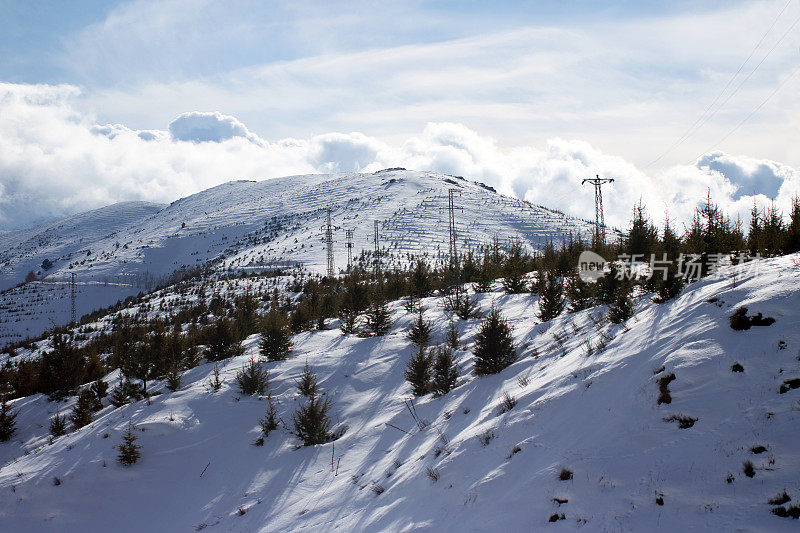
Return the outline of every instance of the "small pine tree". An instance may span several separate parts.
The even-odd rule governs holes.
[[[446,339],[447,345],[451,348],[455,350],[459,347],[459,333],[458,328],[454,320],[451,318],[448,324],[448,328],[446,332]]]
[[[563,294],[563,286],[556,276],[555,272],[549,271],[545,274],[545,278],[540,292],[539,309],[538,317],[543,322],[550,320],[558,316],[563,310],[565,306],[565,302]]]
[[[358,331],[358,312],[348,309],[344,309],[339,313],[340,325],[340,329],[343,335],[354,334]]]
[[[432,327],[431,322],[424,319],[422,308],[420,306],[417,318],[412,324],[407,333],[407,338],[415,345],[419,347],[424,347],[429,345],[431,337]]]
[[[260,350],[261,355],[269,361],[278,361],[286,359],[292,347],[291,334],[287,321],[280,313],[277,309],[272,309],[268,314],[264,321],[264,325],[261,333]]]
[[[595,297],[596,289],[595,284],[583,281],[577,273],[573,271],[570,275],[569,280],[565,289],[566,294],[569,299],[569,312],[573,313],[593,307],[595,304]]]
[[[206,355],[209,361],[217,361],[243,354],[243,349],[242,344],[237,337],[237,333],[230,320],[226,319],[219,319],[210,330],[207,345]]]
[[[634,304],[629,287],[623,286],[618,289],[614,301],[609,305],[608,318],[612,323],[617,324],[623,323],[633,316]]]
[[[16,418],[18,413],[13,411],[11,406],[8,402],[7,394],[1,394],[2,398],[0,400],[0,442],[6,442],[10,440],[16,432]]]
[[[516,350],[513,340],[512,331],[506,320],[502,315],[497,307],[493,305],[489,314],[482,324],[476,336],[474,352],[474,370],[477,375],[484,375],[498,373],[511,364],[516,360]]]
[[[166,385],[167,389],[173,392],[179,390],[182,384],[182,376],[180,372],[174,367],[166,376]]]
[[[436,348],[436,353],[433,365],[433,377],[431,381],[431,390],[437,396],[441,396],[451,391],[456,385],[458,378],[458,367],[453,357],[452,349],[446,346],[440,346]]]
[[[331,408],[331,404],[326,395],[322,394],[309,397],[306,403],[298,408],[292,415],[295,433],[302,442],[304,446],[308,446],[322,444],[329,441],[332,436],[330,432],[331,422],[328,413]]]
[[[477,298],[470,297],[466,289],[459,285],[456,285],[445,299],[445,309],[454,312],[460,319],[465,320],[472,318],[478,318],[482,315],[478,309],[478,305]]]
[[[503,285],[505,292],[512,294],[521,293],[526,291],[524,276],[525,274],[527,257],[519,240],[515,240],[512,244],[510,248],[503,264]]]
[[[420,346],[408,362],[404,375],[406,380],[411,384],[414,396],[421,396],[431,391],[431,384],[433,359],[432,356],[424,346]]]
[[[390,331],[392,324],[391,317],[386,303],[381,301],[375,301],[368,310],[367,315],[366,329],[374,336],[384,336]]]
[[[277,429],[278,425],[278,419],[277,410],[271,393],[269,393],[267,399],[268,404],[266,413],[264,419],[259,419],[259,424],[264,438],[267,437],[271,431]]]
[[[685,284],[685,278],[679,271],[677,266],[673,263],[667,267],[666,280],[663,275],[654,277],[655,288],[657,293],[655,300],[658,303],[663,303],[679,295]]]
[[[107,396],[108,392],[108,383],[107,383],[101,379],[97,379],[90,387],[90,389],[94,396],[93,412],[100,411],[103,407],[102,400]]]
[[[141,446],[136,444],[137,437],[134,435],[133,430],[132,422],[129,421],[129,425],[126,432],[123,436],[123,443],[117,448],[119,449],[118,460],[123,466],[129,466],[135,464],[139,459]]]
[[[300,394],[309,398],[316,395],[318,386],[317,383],[317,378],[309,364],[306,362],[302,373],[299,378],[295,382],[298,390]]]
[[[67,434],[67,417],[64,415],[60,415],[60,411],[56,411],[58,412],[50,419],[49,430],[51,435],[55,438]]]
[[[95,403],[96,397],[92,391],[88,388],[80,390],[76,404],[73,407],[72,414],[69,416],[75,431],[91,423],[93,419],[93,410]]]
[[[129,400],[126,389],[121,381],[112,389],[111,394],[109,400],[112,405],[117,408],[127,404]]]
[[[266,393],[269,383],[268,378],[268,374],[255,359],[251,357],[248,363],[243,365],[241,370],[237,372],[236,380],[242,394],[249,395],[255,395],[253,394],[263,395]]]
[[[208,383],[210,388],[215,392],[218,392],[221,388],[224,381],[220,376],[220,372],[217,364],[215,363],[214,369]]]
[[[143,398],[143,392],[140,386],[125,378],[118,383],[112,390],[109,401],[113,406],[118,407]]]

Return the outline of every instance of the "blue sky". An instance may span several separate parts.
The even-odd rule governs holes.
[[[742,202],[783,200],[795,183],[780,187],[800,164],[800,106],[795,95],[800,91],[800,0],[769,0],[746,2],[594,2],[376,2],[134,1],[0,2],[0,228],[17,227],[126,198],[167,201],[234,177],[269,178],[282,173],[361,169],[385,163],[425,165],[427,169],[469,174],[520,196],[539,197],[552,180],[600,167],[633,180],[610,215],[622,220],[638,196],[679,211],[696,200],[691,192],[674,190],[676,169],[702,169],[712,178],[738,211]],[[208,143],[216,141],[220,166],[213,177],[201,169],[189,176],[184,170],[212,148]],[[73,183],[89,182],[91,194],[72,195],[66,188],[41,186],[64,177],[57,168],[74,169]],[[581,211],[585,197],[547,198],[547,202],[568,212]],[[577,157],[580,164],[567,173],[558,161]],[[682,139],[715,99],[711,115]],[[28,215],[30,203],[45,207],[37,216]],[[743,171],[757,167],[763,182]],[[752,52],[752,57],[729,85],[732,76]],[[676,198],[689,198],[685,207],[673,206]],[[123,168],[118,155],[124,148],[127,159]],[[249,144],[244,152],[236,143],[243,139]]]
[[[600,25],[605,21],[704,12],[731,6],[736,2],[709,1],[703,2],[591,1],[488,2],[472,0],[460,2],[433,1],[429,2],[250,2],[234,1],[180,6],[192,24],[201,25],[204,44],[191,40],[170,40],[163,54],[174,57],[174,62],[149,57],[148,66],[129,72],[130,80],[142,80],[166,75],[191,76],[212,76],[228,70],[273,61],[290,60],[326,52],[437,42],[478,34],[533,25],[569,24]],[[5,59],[0,65],[0,77],[5,81],[20,83],[77,83],[92,87],[112,85],[120,81],[117,77],[108,75],[112,65],[96,64],[91,71],[81,71],[70,57],[83,32],[102,26],[108,19],[146,3],[108,0],[50,1],[4,1],[0,2],[0,15],[3,31],[0,35],[0,53]],[[338,33],[334,38],[310,39],[294,29],[306,25]],[[127,53],[135,55],[141,43],[131,42]],[[166,2],[158,2],[155,11],[170,12]],[[162,26],[161,30],[178,33],[182,28]],[[223,23],[236,30],[226,31],[218,27]],[[164,66],[170,67],[168,74],[160,70]]]

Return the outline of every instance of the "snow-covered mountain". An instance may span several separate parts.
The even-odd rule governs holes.
[[[547,529],[591,531],[797,531],[797,520],[772,514],[770,500],[786,494],[785,508],[800,504],[800,360],[800,256],[795,255],[721,269],[719,275],[689,285],[679,297],[660,306],[640,297],[634,317],[623,326],[607,323],[602,306],[537,324],[537,295],[478,294],[482,310],[498,304],[514,329],[520,359],[496,376],[474,377],[472,351],[479,320],[459,321],[459,386],[442,398],[424,396],[407,405],[412,393],[402,374],[413,349],[403,333],[413,319],[398,301],[390,305],[395,325],[387,337],[362,338],[333,329],[296,334],[294,351],[287,361],[261,364],[268,369],[281,420],[287,421],[301,400],[294,383],[307,361],[334,403],[333,420],[347,431],[335,443],[303,448],[285,428],[270,433],[262,447],[253,446],[267,401],[238,393],[234,374],[257,350],[258,336],[247,338],[245,355],[221,363],[223,387],[216,393],[207,386],[213,363],[186,371],[183,388],[174,393],[152,383],[163,394],[116,409],[105,407],[87,427],[48,442],[47,422],[58,407],[63,414],[74,400],[58,406],[39,395],[16,400],[19,434],[3,448],[17,457],[0,469],[0,525],[14,532],[131,531],[538,531]],[[130,469],[116,464],[117,446],[130,420],[134,425],[143,459]],[[740,306],[776,319],[773,325],[734,332],[728,318]],[[437,297],[421,301],[440,341],[448,319]],[[670,394],[670,403],[657,402],[663,380]],[[511,410],[500,409],[505,393],[517,401]]]
[[[378,223],[380,254],[385,265],[408,262],[413,255],[442,260],[449,250],[448,189],[454,189],[456,231],[459,247],[475,249],[497,237],[503,245],[515,238],[530,249],[540,248],[549,238],[558,243],[570,235],[588,237],[593,229],[590,223],[494,192],[490,187],[455,176],[393,169],[372,173],[324,174],[286,177],[258,182],[238,181],[217,186],[164,206],[139,202],[118,204],[39,227],[0,234],[0,288],[7,289],[21,283],[31,269],[43,277],[42,281],[0,293],[0,345],[39,333],[44,329],[70,321],[70,291],[66,281],[76,273],[78,316],[144,290],[179,269],[202,266],[217,269],[264,269],[276,263],[290,263],[311,271],[324,273],[327,264],[322,229],[330,208],[334,231],[336,268],[347,267],[345,230],[353,230],[353,255],[374,250],[374,223]],[[40,268],[45,258],[54,264],[50,271]]]

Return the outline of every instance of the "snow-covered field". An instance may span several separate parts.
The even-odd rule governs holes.
[[[288,177],[263,181],[236,181],[214,187],[164,206],[139,202],[118,204],[28,230],[0,234],[0,290],[20,284],[30,270],[65,288],[72,273],[83,286],[117,287],[121,290],[93,290],[91,295],[77,294],[80,313],[113,304],[128,295],[148,290],[177,269],[206,266],[218,270],[263,270],[277,264],[294,264],[312,272],[325,273],[326,259],[322,229],[329,207],[334,230],[336,269],[347,267],[346,230],[353,230],[353,257],[374,251],[374,222],[378,222],[380,254],[385,265],[407,263],[415,256],[441,261],[449,251],[448,189],[454,189],[457,242],[462,250],[477,248],[497,238],[505,245],[514,238],[533,251],[551,239],[558,244],[570,235],[588,238],[593,229],[589,223],[493,192],[484,186],[461,178],[428,172],[392,170],[366,174],[324,174]],[[0,295],[0,345],[42,332],[47,327],[69,322],[69,299],[45,300],[36,297],[34,285],[25,285]],[[54,264],[50,271],[39,268],[46,258]]]
[[[246,340],[247,354],[220,364],[225,383],[217,393],[207,386],[213,363],[186,371],[183,388],[116,409],[107,406],[89,426],[48,443],[47,422],[58,406],[39,395],[17,400],[19,433],[0,448],[7,463],[0,471],[0,530],[17,532],[64,531],[537,531],[545,529],[599,531],[797,531],[798,521],[772,515],[767,500],[786,489],[794,504],[800,504],[800,389],[779,393],[783,381],[800,377],[800,260],[797,254],[743,267],[726,267],[720,276],[690,285],[677,299],[659,306],[641,297],[634,317],[624,327],[606,324],[600,307],[537,324],[537,296],[491,293],[478,296],[484,312],[495,302],[514,326],[520,359],[498,376],[473,377],[471,349],[480,320],[458,321],[461,338],[459,387],[439,399],[428,396],[413,400],[419,425],[405,402],[412,397],[402,373],[412,351],[404,333],[412,318],[398,301],[392,304],[394,329],[384,338],[344,337],[331,320],[331,330],[299,334],[290,360],[266,364],[282,421],[288,422],[300,399],[293,382],[308,361],[334,404],[334,421],[347,430],[337,441],[304,449],[286,428],[272,432],[261,447],[253,446],[267,401],[238,394],[234,374],[257,350],[257,335]],[[142,449],[142,461],[127,469],[115,461],[123,430],[132,420]],[[776,319],[774,325],[733,332],[727,318],[740,305]],[[437,298],[422,301],[440,340],[448,320]],[[671,404],[657,405],[658,379],[672,372]],[[692,427],[683,429],[665,419],[673,414],[696,418]],[[513,410],[499,412],[504,392],[518,400]],[[755,477],[744,476],[741,464],[748,459],[755,465]],[[571,471],[571,479],[559,480],[562,469]],[[742,364],[743,372],[730,371],[734,362]],[[755,455],[750,448],[759,445],[767,450]],[[74,399],[58,407],[63,413]]]

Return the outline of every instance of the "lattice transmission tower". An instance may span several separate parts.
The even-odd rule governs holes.
[[[603,184],[613,183],[615,179],[607,178],[599,178],[598,174],[595,178],[587,178],[582,181],[582,185],[588,182],[594,185],[595,189],[595,221],[596,225],[595,234],[596,243],[601,244],[605,242],[605,227],[603,207],[602,190],[601,188]]]

